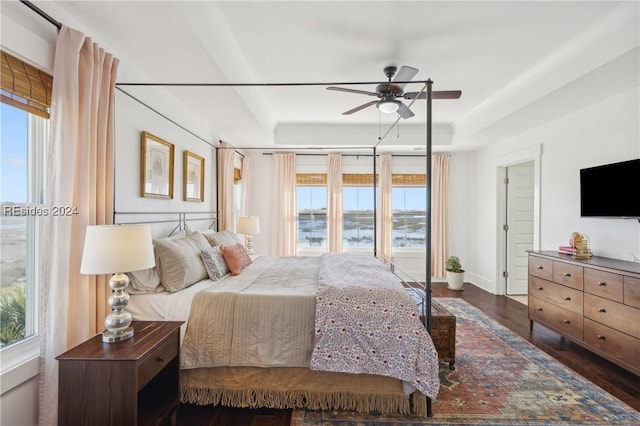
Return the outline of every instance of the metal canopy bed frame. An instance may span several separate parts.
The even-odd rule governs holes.
[[[424,84],[419,93],[425,93],[426,107],[425,142],[426,152],[426,217],[425,280],[423,288],[415,288],[420,282],[415,280],[391,263],[391,271],[398,276],[405,287],[423,300],[420,306],[427,330],[431,335],[432,327],[431,297],[432,299],[431,264],[431,213],[430,204],[431,197],[432,153],[432,115],[433,83],[431,79],[425,80],[401,81],[397,83],[419,83]],[[116,83],[116,89],[198,139],[214,148],[216,162],[219,149],[233,149],[241,155],[235,148],[220,147],[203,138],[137,98],[122,88],[131,86],[164,87],[272,87],[376,85],[386,83],[386,81],[370,81],[366,82],[261,83]],[[122,224],[131,223],[176,223],[170,234],[187,229],[189,221],[209,221],[208,228],[217,230],[218,201],[216,196],[216,211],[188,212],[176,212],[114,211],[113,222]],[[383,135],[379,137],[377,143],[371,146],[373,162],[373,187],[377,189],[377,176],[376,165],[377,149],[390,132],[398,123],[401,117],[399,115]],[[56,20],[28,0],[19,1],[60,30],[63,24]],[[316,150],[368,149],[361,147],[341,147],[332,147],[312,148]],[[377,193],[373,190],[373,219],[376,224],[377,210]],[[162,218],[140,221],[131,219],[135,217],[153,215]],[[373,254],[378,258],[376,236],[377,231],[374,225],[374,243]],[[427,415],[432,416],[432,401],[427,396]],[[272,149],[261,147],[247,147],[239,149],[259,149],[265,151]],[[408,105],[410,107],[418,97],[417,95]],[[397,272],[403,274],[407,279],[402,278]],[[301,151],[305,149],[294,149],[290,151]]]

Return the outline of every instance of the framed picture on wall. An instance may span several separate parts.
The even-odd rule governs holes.
[[[183,180],[184,184],[183,191],[183,197],[184,201],[195,201],[204,202],[204,171],[205,165],[204,158],[185,149],[184,153]]]
[[[174,145],[169,142],[164,140],[145,131],[141,132],[141,158],[140,181],[140,193],[141,197],[163,198],[169,199],[173,199],[174,163]]]

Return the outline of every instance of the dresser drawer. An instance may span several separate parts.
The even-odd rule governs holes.
[[[640,308],[640,279],[628,276],[624,276],[623,280],[624,284],[623,298],[625,304],[633,307]]]
[[[151,379],[178,355],[178,340],[175,338],[168,338],[167,340],[159,345],[143,359],[139,363],[137,376],[138,380],[138,390],[145,386]]]
[[[530,276],[529,279],[529,294],[547,301],[581,315],[583,314],[583,298],[584,293],[569,287],[541,279],[536,277]]]
[[[640,309],[632,307],[600,297],[588,294],[585,294],[584,307],[584,316],[600,323],[605,324],[611,328],[633,336],[640,339]]]
[[[528,262],[529,262],[528,267],[529,274],[541,278],[548,280],[553,280],[553,264],[552,260],[546,259],[539,257],[530,255]]]
[[[613,357],[635,367],[636,369],[640,368],[640,339],[635,338],[610,328],[594,321],[585,318],[584,323],[584,342]]]
[[[564,334],[579,340],[583,340],[583,316],[562,308],[556,306],[551,303],[539,298],[530,296],[528,301],[529,305],[528,309],[530,319],[536,319],[554,328]]]
[[[579,290],[583,290],[583,267],[562,262],[554,261],[553,264],[553,281]]]
[[[586,268],[584,272],[584,291],[593,294],[619,302],[623,302],[623,276],[618,274],[592,269]]]

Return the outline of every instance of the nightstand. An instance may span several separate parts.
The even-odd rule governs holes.
[[[117,343],[103,343],[101,333],[55,358],[59,361],[58,425],[120,426],[125,425],[176,425],[179,400],[179,362],[180,328],[182,322],[134,321],[132,325],[135,333],[133,338]]]

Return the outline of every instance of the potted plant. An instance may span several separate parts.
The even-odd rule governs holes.
[[[464,272],[459,258],[455,256],[450,256],[446,263],[446,271],[448,286],[449,289],[454,290],[462,290],[464,282]]]

